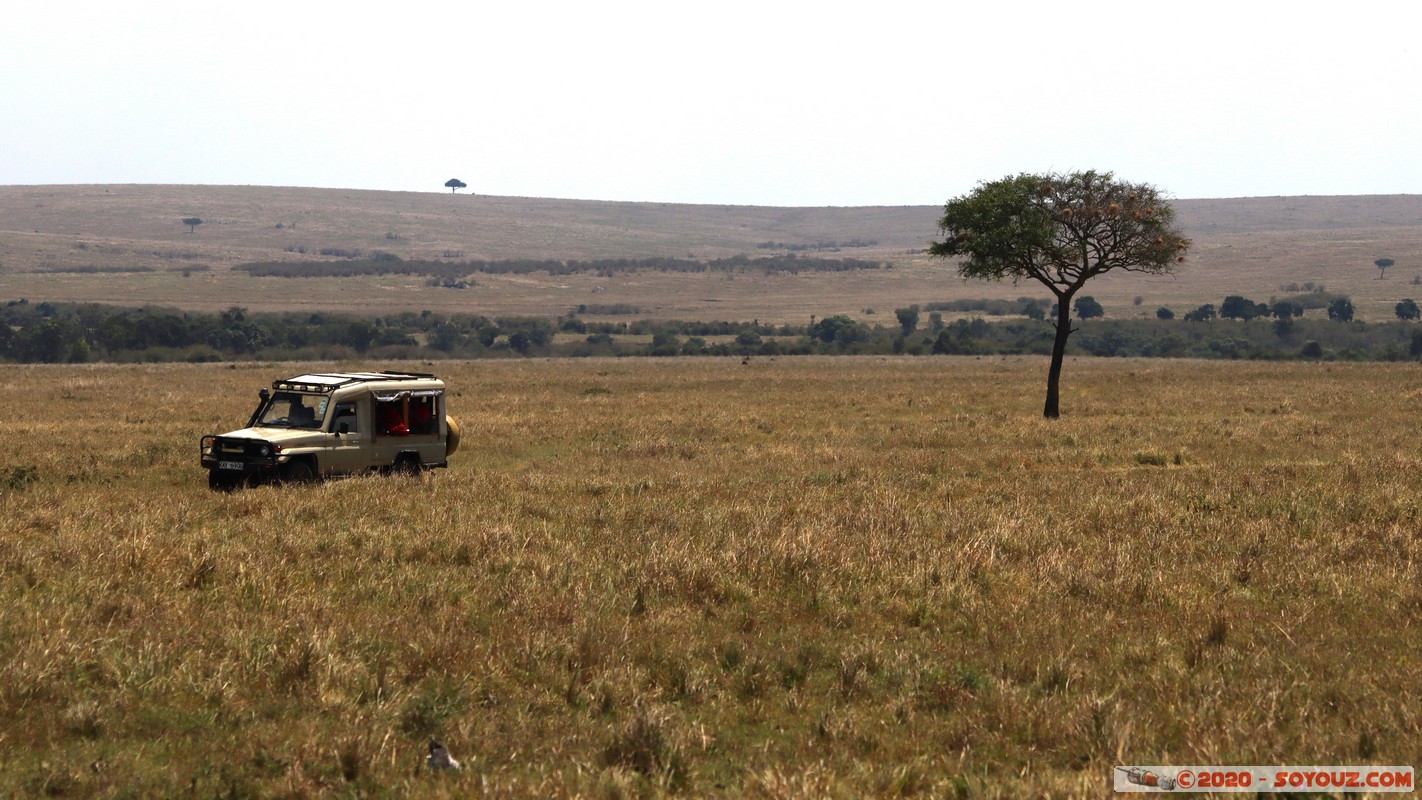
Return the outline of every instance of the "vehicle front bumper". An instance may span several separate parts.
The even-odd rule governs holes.
[[[259,474],[273,472],[288,459],[281,454],[279,446],[259,440],[228,438],[217,436],[203,437],[200,447],[200,463],[206,469],[238,474]]]

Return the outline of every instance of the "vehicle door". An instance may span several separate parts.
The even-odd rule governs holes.
[[[328,449],[321,459],[323,473],[353,473],[363,471],[370,466],[371,452],[370,411],[368,398],[337,401],[328,429]]]

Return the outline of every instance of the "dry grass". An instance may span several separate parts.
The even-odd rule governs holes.
[[[946,264],[928,262],[920,253],[936,232],[937,207],[777,208],[598,202],[462,195],[257,187],[155,186],[0,186],[0,298],[167,305],[208,312],[237,304],[256,310],[342,311],[381,314],[404,310],[552,316],[581,304],[636,304],[650,317],[806,323],[810,315],[850,314],[861,319],[868,307],[892,325],[894,307],[955,299],[1044,294],[1038,287],[963,283]],[[1404,296],[1422,300],[1422,286],[1410,283],[1422,273],[1422,196],[1260,198],[1177,201],[1181,223],[1197,245],[1179,277],[1106,276],[1089,288],[1112,316],[1152,315],[1161,304],[1182,311],[1236,292],[1263,301],[1290,283],[1319,283],[1352,296],[1360,318],[1386,321]],[[841,255],[894,263],[894,270],[797,276],[624,274],[616,276],[480,276],[474,290],[427,287],[421,279],[395,277],[318,281],[251,277],[228,269],[242,262],[309,258],[287,248],[387,251],[405,258],[439,259],[449,252],[461,259],[553,258],[570,259],[757,255],[760,242],[813,242],[877,241],[876,247],[846,249]],[[117,274],[30,273],[90,266],[153,269],[149,272]],[[1371,264],[1379,256],[1397,260],[1383,281]],[[194,213],[206,221],[193,234],[179,220]],[[183,278],[181,270],[196,265],[211,267]]]
[[[1414,367],[1115,361],[1069,362],[1060,422],[1038,418],[1044,363],[1031,360],[812,359],[442,363],[466,435],[452,468],[423,479],[350,479],[310,487],[209,494],[196,465],[197,437],[243,420],[258,385],[301,366],[10,368],[0,384],[0,404],[25,411],[1,420],[0,585],[0,795],[219,795],[633,796],[663,792],[736,796],[1101,796],[1114,763],[1413,763],[1422,746],[1417,714],[1422,673],[1418,460],[1412,432],[1420,382]],[[435,735],[467,766],[459,775],[424,775],[424,743]]]

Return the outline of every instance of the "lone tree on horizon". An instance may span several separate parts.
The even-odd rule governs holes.
[[[458,190],[467,186],[463,181],[457,178],[452,178],[443,185],[451,189],[452,194]]]
[[[196,217],[189,217],[181,220],[182,223],[190,227],[190,234],[194,232],[197,225],[203,224],[203,219]]]
[[[1044,418],[1059,418],[1059,382],[1068,338],[1072,332],[1072,299],[1091,278],[1115,270],[1168,275],[1183,259],[1191,243],[1174,225],[1174,210],[1155,186],[1118,181],[1111,172],[1086,171],[1067,174],[1022,174],[980,184],[974,191],[947,202],[938,226],[945,239],[931,242],[927,252],[935,258],[961,258],[957,266],[960,276],[985,280],[1034,279],[1048,288],[1057,299],[1056,330],[1047,383]]]

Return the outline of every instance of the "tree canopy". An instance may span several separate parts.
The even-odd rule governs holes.
[[[904,336],[911,335],[918,325],[920,310],[917,305],[912,305],[904,308],[899,308],[895,310],[896,317]]]
[[[1188,322],[1201,322],[1211,320],[1216,317],[1216,307],[1212,304],[1203,304],[1195,309],[1185,313],[1183,319]]]
[[[452,178],[444,184],[445,187],[450,188],[452,193],[462,188],[466,188],[467,185],[461,180],[457,178]]]
[[[203,220],[198,217],[189,217],[181,220],[182,223],[190,227],[190,233],[194,232],[197,225],[203,224]]]
[[[1092,296],[1082,296],[1077,298],[1074,304],[1074,309],[1079,319],[1087,319],[1103,317],[1105,313],[1104,309],[1098,301]]]
[[[958,258],[959,275],[986,280],[1037,280],[1057,297],[1058,314],[1044,417],[1059,417],[1058,382],[1071,326],[1071,300],[1090,279],[1111,271],[1168,274],[1183,258],[1191,243],[1175,227],[1173,208],[1155,186],[1117,180],[1111,172],[1086,171],[1067,174],[1022,174],[980,184],[973,192],[948,201],[938,225],[944,240],[931,242],[927,252],[937,258]]]
[[[1332,301],[1328,307],[1327,311],[1328,317],[1332,320],[1340,322],[1348,322],[1352,320],[1354,316],[1354,307],[1350,300],[1346,298],[1339,298]]]
[[[1268,316],[1271,312],[1270,305],[1263,303],[1258,303],[1239,295],[1230,295],[1225,298],[1219,309],[1219,317],[1227,319],[1251,320],[1257,317]]]

